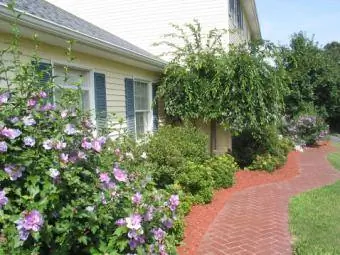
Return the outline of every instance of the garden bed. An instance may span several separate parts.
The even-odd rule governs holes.
[[[288,180],[298,175],[299,171],[298,161],[299,153],[297,152],[290,152],[286,164],[282,167],[273,173],[269,173],[262,171],[239,171],[236,175],[236,182],[234,186],[230,188],[220,190],[215,192],[212,202],[206,205],[195,205],[185,220],[186,225],[185,232],[185,237],[183,241],[183,245],[178,248],[178,253],[183,255],[196,254],[196,251],[204,235],[219,212],[228,200],[235,192],[243,190],[249,187]]]

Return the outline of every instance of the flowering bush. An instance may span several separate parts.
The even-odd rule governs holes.
[[[127,169],[129,157],[118,149],[112,150],[106,145],[108,142],[105,136],[96,137],[90,116],[81,112],[77,107],[80,90],[64,90],[61,99],[57,106],[52,103],[52,92],[55,85],[52,78],[46,83],[40,82],[46,73],[37,69],[38,58],[34,57],[30,64],[23,64],[16,60],[11,68],[0,68],[1,72],[11,69],[13,79],[7,81],[8,87],[0,91],[0,254],[161,254],[174,254],[174,238],[172,228],[180,223],[181,215],[176,213],[180,202],[179,194],[171,194],[165,190],[157,190],[149,175]]]
[[[328,127],[322,118],[314,114],[305,114],[297,117],[297,118],[290,120],[285,120],[285,132],[293,139],[296,144],[301,145],[313,145],[319,140],[325,137],[328,133],[329,128]]]

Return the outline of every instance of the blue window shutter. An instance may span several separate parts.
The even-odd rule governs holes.
[[[40,77],[38,86],[43,90],[48,93],[48,98],[46,101],[53,103],[53,89],[51,88],[47,88],[47,84],[52,78],[52,65],[48,63],[40,62],[38,63],[34,61],[33,60],[32,64],[35,65],[37,71]]]
[[[156,99],[157,88],[158,84],[154,83],[152,85],[152,91],[153,113],[153,131],[156,131],[158,128],[159,117],[158,116],[158,103]]]
[[[135,117],[134,98],[134,84],[133,79],[126,78],[125,81],[125,91],[126,111],[126,116],[127,128],[129,133],[134,136],[135,134]]]
[[[105,74],[99,73],[94,73],[94,81],[95,101],[95,105],[96,121],[98,126],[101,126],[106,124],[107,112],[107,106],[106,89]]]

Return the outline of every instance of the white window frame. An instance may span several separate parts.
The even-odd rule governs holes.
[[[136,113],[141,112],[146,112],[148,113],[147,117],[148,119],[147,121],[148,125],[145,129],[145,131],[144,135],[149,134],[147,133],[152,133],[153,129],[153,119],[152,100],[152,82],[146,80],[140,79],[133,79],[134,93],[134,113],[135,123],[134,132],[135,130],[136,137],[138,140],[137,133],[137,122]],[[149,100],[148,105],[148,111],[142,110],[136,110],[135,89],[135,82],[139,82],[147,84],[148,96]]]
[[[85,66],[77,65],[70,65],[69,63],[58,61],[51,61],[52,69],[52,76],[56,75],[55,71],[55,67],[61,67],[68,66],[69,69],[73,69],[84,72],[85,74],[83,78],[84,78],[84,88],[83,86],[81,90],[88,91],[89,95],[89,109],[85,109],[91,111],[91,116],[92,121],[95,121],[95,105],[94,84],[94,80],[93,75],[94,77],[94,71],[89,68]],[[66,88],[77,89],[76,86],[61,86]],[[53,98],[55,101],[55,96],[53,93]]]

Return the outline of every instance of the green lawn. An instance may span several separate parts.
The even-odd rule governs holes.
[[[335,184],[311,191],[297,196],[292,199],[289,207],[290,223],[290,227],[294,243],[294,254],[305,255],[312,255],[316,254],[325,255],[340,255],[340,181]]]
[[[332,152],[331,154],[330,152],[327,156],[328,161],[332,164],[335,169],[340,170],[340,152]]]

